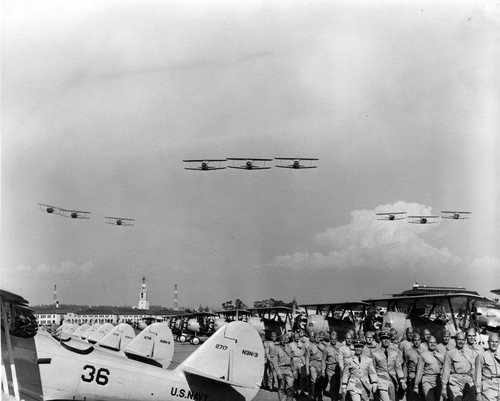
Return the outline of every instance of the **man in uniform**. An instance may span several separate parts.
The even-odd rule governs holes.
[[[271,339],[264,342],[264,346],[266,358],[265,373],[265,377],[267,377],[267,383],[265,383],[266,387],[271,391],[277,390],[277,375],[276,377],[274,358],[275,352],[275,348],[277,345],[277,335],[275,332],[271,332]]]
[[[342,374],[342,394],[344,395],[348,392],[352,401],[366,401],[370,399],[370,394],[376,393],[377,387],[377,375],[374,368],[373,361],[370,357],[363,355],[364,342],[360,340],[355,340],[353,344],[355,350],[353,356],[348,359]]]
[[[444,355],[448,351],[454,348],[455,348],[455,346],[454,341],[451,341],[451,332],[447,329],[443,329],[442,334],[442,342],[437,345],[437,349],[439,353]]]
[[[469,328],[467,331],[466,343],[465,348],[469,348],[473,353],[475,357],[479,354],[481,354],[484,350],[482,347],[477,344],[476,343],[477,336],[476,335],[476,330],[473,328]]]
[[[305,363],[306,365],[306,371],[309,375],[310,382],[309,393],[310,400],[322,400],[321,378],[324,370],[323,351],[320,345],[321,341],[321,337],[319,333],[314,335],[314,341],[309,346],[306,351]]]
[[[407,384],[406,395],[406,401],[417,401],[419,397],[418,396],[418,383],[415,387],[416,376],[417,372],[417,366],[424,350],[422,346],[421,338],[420,334],[414,332],[412,339],[412,347],[407,350],[403,356],[404,366],[403,370],[405,375]]]
[[[405,333],[405,339],[400,342],[399,345],[399,349],[403,356],[405,355],[405,352],[413,346],[412,340],[413,334],[414,332],[412,327],[407,327]]]
[[[391,342],[391,335],[387,331],[382,331],[379,335],[381,342],[381,347],[373,353],[372,357],[377,375],[378,379],[378,392],[381,401],[396,401],[396,390],[399,382],[403,391],[406,390],[406,383],[404,379],[402,367],[402,359],[399,352],[390,346]]]
[[[327,380],[327,390],[332,401],[336,401],[339,399],[341,375],[343,367],[343,359],[338,346],[337,337],[337,332],[333,330],[330,334],[330,343],[323,352],[323,359],[325,363],[325,372]]]
[[[422,347],[426,349],[428,348],[428,340],[429,340],[431,336],[431,332],[427,329],[425,329],[423,330]]]
[[[279,344],[274,348],[274,355],[275,369],[278,380],[278,397],[280,401],[293,401],[293,393],[294,377],[292,371],[292,352],[290,348],[288,335],[282,333]]]
[[[426,401],[439,401],[441,393],[441,380],[440,375],[442,368],[444,355],[437,351],[437,342],[435,337],[431,336],[428,341],[428,350],[423,352],[418,362],[415,382],[414,387],[414,393],[418,393],[419,385],[421,385],[422,391]]]
[[[395,328],[391,328],[389,331],[389,332],[391,336],[391,344],[390,346],[395,348],[395,349],[399,350],[399,339],[397,331]]]
[[[368,331],[365,335],[365,342],[366,340],[365,346],[363,350],[363,354],[367,356],[371,357],[374,351],[376,350],[381,346],[376,342],[375,341],[375,336],[374,332],[370,331]]]
[[[350,358],[353,354],[354,356],[354,349],[353,342],[354,338],[352,333],[348,331],[345,336],[345,338],[344,343],[340,349],[343,361],[343,365],[345,365],[348,358]]]
[[[470,400],[473,396],[474,380],[473,382],[475,357],[471,350],[465,348],[465,340],[466,334],[459,331],[456,335],[456,347],[446,353],[443,364],[442,375],[442,396],[450,401]]]
[[[290,344],[290,349],[292,356],[292,369],[294,380],[294,392],[297,397],[299,389],[302,393],[304,389],[305,370],[305,351],[304,344],[301,340],[299,331],[296,331],[293,336],[293,340]]]
[[[498,353],[499,341],[499,333],[491,333],[488,338],[488,350],[478,355],[475,362],[475,383],[477,391],[477,397],[478,401],[498,401],[500,398],[500,354]]]

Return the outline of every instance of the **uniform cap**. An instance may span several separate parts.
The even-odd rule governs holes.
[[[358,346],[362,346],[362,348],[365,344],[366,343],[362,340],[360,339],[356,339],[353,341],[353,345],[354,347]]]
[[[385,331],[381,331],[379,334],[379,338],[381,339],[386,338],[390,339],[391,338],[391,334],[389,332]]]

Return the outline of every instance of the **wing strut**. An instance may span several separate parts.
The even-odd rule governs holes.
[[[17,374],[15,364],[9,329],[9,326],[7,318],[7,312],[5,303],[3,297],[0,297],[1,303],[1,308],[2,322],[4,326],[4,329],[8,351],[9,356],[10,368],[12,376],[13,387],[14,391],[14,396],[16,401],[20,401],[20,397],[19,386],[17,378]],[[7,385],[6,390],[9,394],[9,388]],[[13,319],[13,316],[10,317]]]

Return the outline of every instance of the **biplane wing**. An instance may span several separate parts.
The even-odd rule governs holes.
[[[376,213],[377,217],[377,220],[386,221],[388,221],[401,220],[406,218],[406,212],[383,212],[381,213]]]
[[[383,331],[394,327],[401,335],[409,327],[427,328],[440,341],[443,329],[448,329],[453,335],[460,330],[464,331],[471,327],[479,328],[476,312],[477,307],[494,306],[494,302],[481,296],[468,293],[450,293],[448,294],[438,294],[403,296],[396,296],[385,298],[363,300],[363,302],[385,309],[383,320]]]
[[[121,226],[133,226],[135,221],[135,219],[126,218],[118,217],[111,217],[107,216],[105,217],[106,221],[104,221],[108,224],[116,225]]]
[[[348,331],[352,330],[356,333],[363,328],[363,324],[370,304],[363,302],[355,301],[353,302],[325,303],[300,305],[299,308],[304,308],[307,312],[307,332],[316,334],[320,332],[328,332],[334,330],[336,331],[340,340],[343,340]]]
[[[61,208],[51,205],[43,204],[41,203],[37,203],[42,211],[44,211],[50,214],[53,214],[60,215],[61,209]]]
[[[257,170],[270,169],[272,166],[266,166],[266,162],[274,160],[273,159],[255,158],[228,158],[226,159],[233,162],[232,166],[231,164],[226,167],[230,168],[248,170]]]
[[[189,167],[185,167],[186,170],[209,171],[225,169],[226,167],[221,164],[227,160],[225,159],[186,159],[182,162],[189,163]],[[193,165],[194,162],[194,167]]]
[[[75,219],[88,219],[91,217],[87,216],[92,212],[85,211],[81,211],[72,209],[62,209],[61,207],[59,214],[64,217]]]
[[[305,169],[316,168],[319,166],[313,164],[313,162],[319,160],[318,158],[297,158],[275,157],[274,159],[280,161],[280,164],[276,164],[275,166],[280,168],[299,169]],[[309,162],[308,165],[300,162],[305,161]]]
[[[452,219],[456,220],[461,219],[470,219],[471,212],[448,211],[441,211],[442,215],[441,217],[445,219]]]
[[[433,224],[438,222],[435,220],[439,218],[439,216],[431,215],[414,215],[412,216],[408,216],[408,223],[417,224]]]

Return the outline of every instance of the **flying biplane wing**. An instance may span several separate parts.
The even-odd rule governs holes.
[[[440,216],[428,215],[423,215],[419,216],[415,215],[416,216],[408,216],[408,223],[419,224],[430,224],[437,223],[436,219],[440,218],[438,217]]]
[[[362,301],[377,307],[381,307],[386,310],[383,319],[383,331],[394,327],[400,335],[405,332],[407,327],[417,327],[421,329],[427,328],[439,341],[442,337],[442,332],[446,327],[453,335],[459,331],[464,331],[470,327],[479,328],[476,312],[478,307],[494,305],[492,300],[468,293],[451,293],[449,294],[436,294],[412,296],[396,296],[378,299],[370,299]]]
[[[377,220],[386,221],[388,221],[401,220],[406,218],[406,212],[384,212],[382,213],[376,213],[377,217]]]
[[[185,167],[186,170],[209,171],[225,169],[226,167],[221,164],[227,160],[225,159],[187,159],[182,162],[189,163],[189,167]]]
[[[463,219],[470,219],[470,216],[471,212],[448,211],[447,211],[441,211],[442,215],[441,217],[445,219],[456,219],[454,220]]]
[[[50,214],[54,214],[58,215],[61,213],[61,209],[58,207],[50,205],[45,204],[37,203],[42,211],[44,211]]]
[[[67,209],[62,209],[61,207],[59,214],[64,217],[75,219],[88,219],[91,217],[87,216],[92,212],[84,211],[73,210]]]
[[[234,165],[228,165],[227,167],[231,168],[249,170],[255,170],[270,169],[272,166],[266,166],[266,162],[274,160],[273,159],[253,158],[227,158],[227,160],[232,161]]]
[[[297,169],[305,169],[316,168],[319,166],[313,164],[313,162],[319,160],[318,158],[297,158],[275,157],[274,159],[280,161],[280,164],[276,164],[276,167],[282,168]],[[300,162],[305,161],[309,162],[307,165]]]
[[[135,221],[135,219],[126,218],[118,217],[105,217],[106,221],[104,221],[108,224],[116,225],[121,226],[133,226]]]

